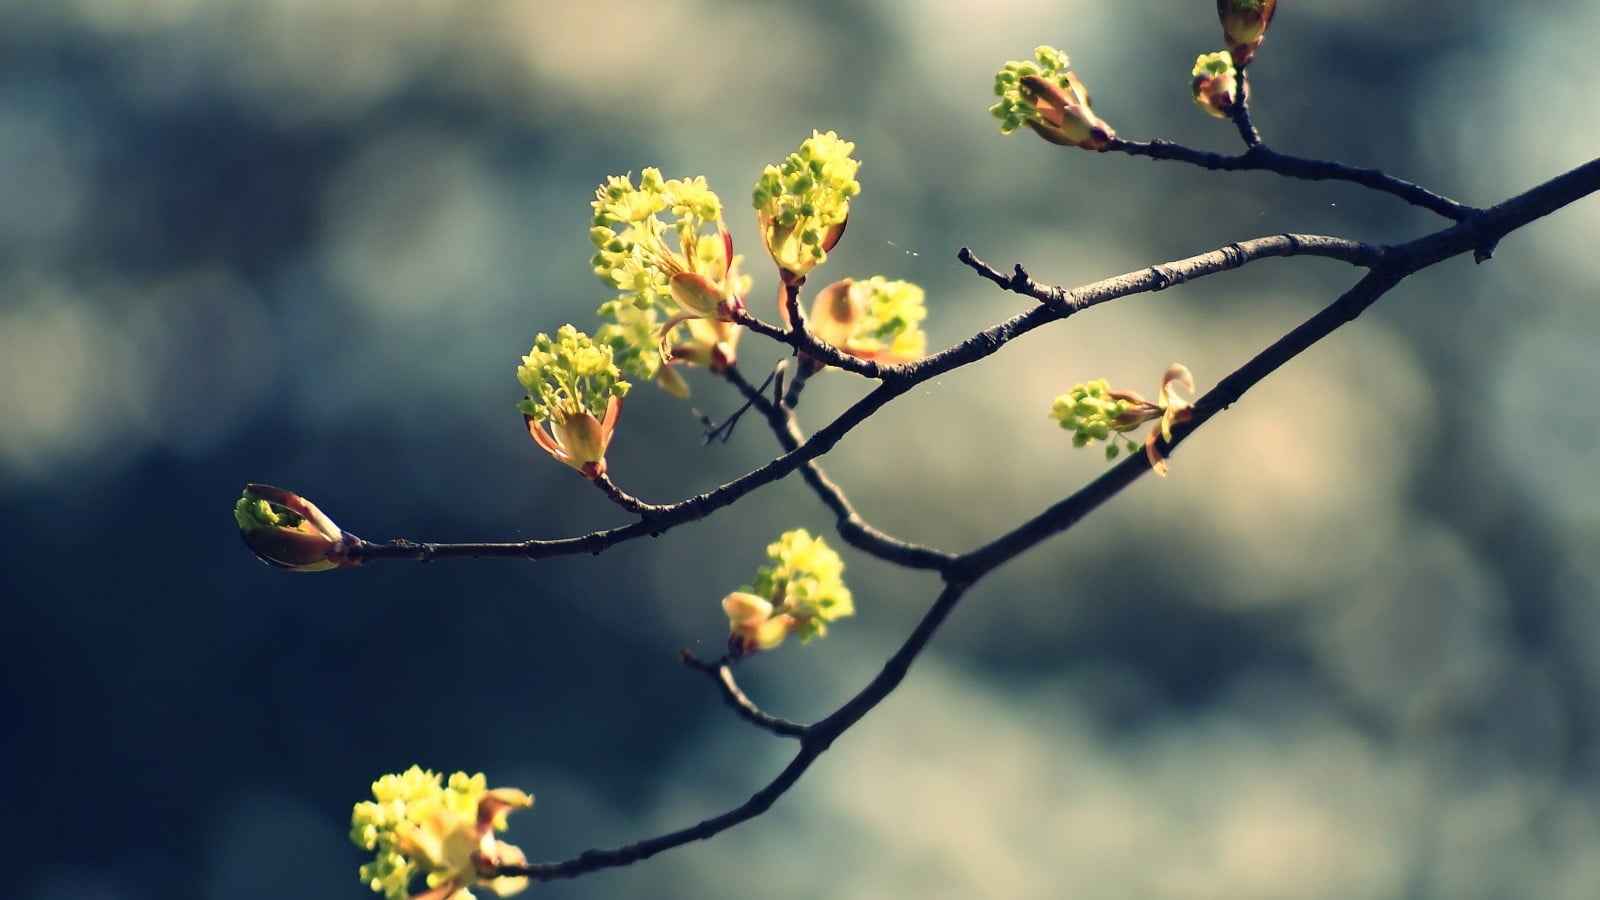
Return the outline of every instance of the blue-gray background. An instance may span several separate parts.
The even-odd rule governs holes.
[[[587,204],[602,177],[646,167],[710,177],[748,259],[760,263],[745,198],[757,172],[818,127],[857,141],[864,188],[847,239],[818,278],[880,274],[925,285],[935,348],[1023,308],[952,261],[959,245],[1052,282],[1079,283],[1252,236],[1294,229],[1390,242],[1437,226],[1429,215],[1355,189],[1059,150],[1026,135],[1002,139],[985,113],[993,70],[1046,41],[1069,51],[1101,114],[1123,134],[1231,150],[1233,131],[1195,111],[1184,87],[1193,57],[1220,44],[1210,3],[803,3],[301,0],[0,0],[0,586],[8,638],[0,664],[7,893],[29,899],[362,897],[346,816],[376,775],[411,765],[478,771],[538,796],[510,834],[536,860],[629,842],[728,808],[778,770],[790,748],[736,722],[672,654],[679,645],[714,652],[725,629],[716,601],[748,578],[780,529],[830,523],[799,485],[771,486],[707,521],[591,559],[386,566],[314,577],[264,569],[238,543],[228,510],[245,480],[296,488],[362,537],[452,540],[571,536],[624,518],[522,433],[513,368],[537,331],[591,323],[605,292],[588,270]],[[1594,457],[1599,203],[1591,200],[1507,239],[1491,265],[1454,261],[1420,276],[1265,385],[1176,454],[1170,479],[1151,479],[975,590],[898,695],[842,740],[772,813],[737,831],[632,868],[533,890],[559,897],[1593,897],[1600,893],[1599,476]],[[1588,3],[1287,2],[1254,72],[1257,120],[1280,149],[1386,168],[1471,203],[1490,204],[1594,155],[1597,7]],[[1095,376],[1149,392],[1169,361],[1186,361],[1204,388],[1353,281],[1350,268],[1288,259],[1097,310],[899,401],[826,459],[871,521],[949,550],[985,541],[1104,468],[1043,417],[1053,395]],[[752,661],[746,686],[775,712],[801,718],[829,709],[873,673],[932,597],[933,581],[845,552],[860,611],[825,641]],[[748,422],[728,445],[702,450],[692,407],[717,417],[734,406],[728,391],[701,377],[690,405],[639,385],[610,458],[623,486],[663,503],[715,485],[771,457],[770,437]],[[862,388],[837,374],[813,383],[801,412],[813,428]],[[754,308],[771,318],[772,276],[757,263]],[[780,355],[747,339],[753,374]]]

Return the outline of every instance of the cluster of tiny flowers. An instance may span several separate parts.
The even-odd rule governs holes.
[[[614,363],[611,347],[598,343],[569,324],[561,327],[554,338],[541,332],[517,371],[517,378],[528,395],[518,406],[525,415],[538,420],[563,419],[586,413],[598,417],[603,415],[611,397],[624,397],[630,386]]]
[[[722,203],[703,178],[664,180],[659,169],[645,168],[636,188],[627,176],[612,176],[598,188],[589,236],[596,249],[591,261],[597,275],[621,292],[622,297],[642,309],[658,305],[669,298],[669,278],[676,273],[690,271],[712,272],[726,264],[717,231],[721,222]],[[676,238],[676,249],[667,244],[669,234]],[[663,211],[672,215],[671,224],[661,219]],[[703,233],[708,226],[714,231],[710,236]]]
[[[372,784],[373,800],[354,804],[350,840],[377,857],[360,868],[360,878],[371,890],[390,900],[408,900],[413,883],[422,879],[430,889],[419,897],[464,900],[473,897],[469,887],[485,887],[504,897],[525,888],[527,878],[486,876],[482,870],[525,862],[521,850],[495,840],[493,832],[504,829],[507,812],[531,805],[532,797],[514,789],[487,790],[485,775],[455,772],[446,781],[437,773],[414,766],[402,773],[385,775]]]
[[[846,279],[833,283],[818,293],[806,325],[817,338],[852,356],[890,364],[907,362],[919,358],[926,349],[926,336],[919,327],[926,314],[923,289],[911,283],[876,276],[862,281]]]
[[[928,313],[924,305],[924,292],[919,286],[902,280],[887,280],[879,275],[856,283],[851,289],[864,297],[864,314],[848,343],[849,352],[859,355],[884,355],[898,359],[913,359],[921,356],[926,348],[926,336],[919,326]]]
[[[1042,44],[1035,51],[1035,58],[1031,60],[1008,61],[995,77],[995,92],[1001,100],[989,109],[991,115],[1001,120],[1001,133],[1010,134],[1026,122],[1040,120],[1033,98],[1025,94],[1021,84],[1023,77],[1032,75],[1042,77],[1063,87],[1067,86],[1066,78],[1070,73],[1070,58],[1064,51]]]
[[[722,602],[732,630],[731,643],[740,653],[776,647],[792,633],[805,642],[826,634],[827,624],[854,612],[852,594],[842,581],[843,562],[822,538],[813,538],[805,529],[787,532],[767,548],[769,563],[758,570],[752,585],[730,595]]]
[[[619,415],[621,399],[630,388],[613,361],[611,346],[596,342],[570,324],[562,326],[554,339],[541,332],[516,374],[527,395],[519,404],[531,437],[553,457],[592,479],[605,473],[605,455]]]
[[[1129,420],[1129,411],[1139,405],[1128,398],[1112,393],[1105,378],[1086,383],[1075,385],[1069,393],[1058,397],[1054,400],[1050,416],[1059,423],[1060,427],[1073,433],[1072,442],[1074,447],[1084,447],[1093,442],[1109,440],[1113,434],[1123,432],[1149,419]],[[1119,451],[1119,445],[1113,441],[1106,448],[1107,459],[1115,458]]]
[[[1073,432],[1073,446],[1082,447],[1094,441],[1110,440],[1105,454],[1108,460],[1116,457],[1120,449],[1113,437],[1152,420],[1160,420],[1145,438],[1145,452],[1152,469],[1159,475],[1166,476],[1168,469],[1163,442],[1170,443],[1174,438],[1174,427],[1191,419],[1194,414],[1193,404],[1182,396],[1181,391],[1192,392],[1196,387],[1190,370],[1181,364],[1173,362],[1162,375],[1156,402],[1148,401],[1134,391],[1110,390],[1105,379],[1074,386],[1072,391],[1055,399],[1050,416],[1058,421],[1062,428]],[[1122,440],[1131,450],[1138,445],[1124,436]]]
[[[611,347],[621,370],[640,379],[655,379],[673,393],[687,393],[683,381],[664,367],[672,357],[714,366],[731,364],[738,330],[725,322],[750,288],[750,279],[737,273],[741,259],[732,253],[732,241],[723,222],[721,201],[702,177],[666,180],[657,168],[645,168],[636,188],[628,176],[612,176],[598,187],[589,236],[596,249],[591,261],[597,276],[620,293],[597,310],[603,321],[596,339]],[[671,348],[676,327],[689,321],[690,343],[679,351]],[[711,328],[694,325],[695,320],[717,320],[719,327]]]
[[[831,132],[816,132],[780,164],[766,166],[753,193],[753,203],[762,227],[764,241],[776,265],[785,272],[801,276],[826,260],[826,252],[836,242],[849,214],[849,200],[861,192],[856,176],[860,163],[850,156],[856,146]]]

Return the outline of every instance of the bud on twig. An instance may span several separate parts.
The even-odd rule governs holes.
[[[1196,104],[1210,115],[1220,118],[1229,118],[1241,98],[1240,86],[1233,60],[1227,51],[1199,55],[1192,71],[1192,92]]]
[[[268,485],[251,483],[247,485],[235,508],[235,516],[242,538],[256,556],[268,564],[298,572],[314,572],[360,565],[350,552],[362,543],[353,535],[346,534],[311,502],[289,491]]]
[[[1255,53],[1262,44],[1266,30],[1275,11],[1276,0],[1217,0],[1217,7],[1226,42],[1235,64],[1242,67],[1251,62]]]

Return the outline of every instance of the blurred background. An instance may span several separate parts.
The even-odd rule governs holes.
[[[1185,88],[1194,55],[1221,47],[1211,3],[988,3],[449,0],[0,0],[0,580],[8,642],[0,661],[8,893],[30,900],[362,898],[348,816],[376,776],[412,765],[479,772],[537,795],[509,834],[532,858],[552,860],[677,828],[736,805],[787,761],[791,747],[738,723],[673,651],[717,652],[726,631],[717,601],[750,578],[779,531],[801,526],[832,536],[829,517],[797,483],[768,487],[707,521],[591,559],[385,565],[309,578],[264,568],[239,544],[229,510],[246,480],[294,488],[366,539],[505,540],[570,536],[626,520],[584,481],[540,453],[521,428],[514,368],[538,331],[592,326],[606,291],[589,270],[588,207],[598,181],[647,166],[710,178],[757,280],[753,309],[775,316],[746,197],[758,172],[819,128],[857,142],[863,188],[848,235],[818,278],[882,274],[926,287],[935,349],[1025,308],[954,262],[958,247],[1069,286],[1286,229],[1398,242],[1439,226],[1428,214],[1357,189],[1056,149],[1026,134],[1003,139],[986,113],[994,70],[1045,42],[1068,50],[1101,115],[1123,135],[1233,151],[1234,131],[1195,110]],[[629,868],[529,890],[552,897],[1547,897],[1600,896],[1600,521],[1597,198],[1508,237],[1490,265],[1457,260],[1421,274],[1248,396],[1174,455],[1172,477],[1144,480],[1080,527],[1020,559],[972,593],[899,692],[841,741],[771,813],[733,832]],[[1256,120],[1278,149],[1385,169],[1472,204],[1490,205],[1595,155],[1598,6],[1578,0],[1523,4],[1289,0],[1252,71]],[[1204,389],[1356,280],[1347,265],[1295,258],[1095,309],[896,402],[824,461],[870,521],[890,532],[955,551],[986,541],[1104,470],[1045,417],[1052,397],[1097,376],[1151,394],[1168,362],[1183,360]],[[754,658],[740,677],[770,711],[802,720],[833,708],[876,671],[933,597],[936,581],[843,551],[859,611],[820,643]],[[698,413],[721,419],[737,405],[727,388],[693,373],[689,403],[637,385],[609,460],[620,485],[656,503],[708,489],[772,458],[771,437],[751,420],[725,445],[701,448]],[[812,382],[800,413],[815,429],[864,390],[835,373]],[[747,338],[742,367],[758,379],[782,354]]]

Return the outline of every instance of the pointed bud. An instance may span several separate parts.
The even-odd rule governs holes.
[[[786,614],[774,615],[773,605],[760,595],[736,590],[724,598],[722,605],[730,624],[729,646],[735,653],[743,654],[772,649],[782,643],[797,623],[792,616]]]
[[[865,311],[857,293],[850,290],[855,282],[851,279],[843,279],[827,286],[818,293],[813,305],[807,327],[817,338],[835,347],[841,348],[845,347]],[[786,308],[779,306],[782,311],[787,314]]]
[[[1031,99],[1041,120],[1030,120],[1027,124],[1037,133],[1052,143],[1092,150],[1104,149],[1115,136],[1115,132],[1091,111],[1086,89],[1073,73],[1066,72],[1063,85],[1038,75],[1024,75],[1019,80],[1019,85],[1025,95]]]
[[[725,299],[723,293],[709,277],[695,272],[683,272],[673,275],[669,280],[669,287],[672,298],[685,312],[704,318],[720,318],[723,304]]]
[[[351,553],[362,543],[355,536],[346,534],[313,504],[296,494],[273,486],[253,483],[247,485],[235,508],[235,516],[242,538],[256,556],[266,563],[298,572],[312,572],[360,565]]]
[[[1275,11],[1276,0],[1217,0],[1217,7],[1226,42],[1235,64],[1241,68],[1251,62],[1255,53],[1262,44],[1266,30]]]

